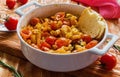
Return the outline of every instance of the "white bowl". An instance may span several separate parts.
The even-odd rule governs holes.
[[[81,13],[86,7],[80,5],[70,4],[53,4],[49,5],[41,6],[37,3],[36,2],[32,2],[25,5],[24,5],[16,10],[17,13],[21,15],[21,18],[19,22],[18,23],[17,29],[17,33],[19,37],[21,44],[21,48],[24,55],[30,62],[39,67],[44,69],[52,71],[65,72],[78,70],[86,67],[93,63],[95,61],[96,61],[99,56],[105,54],[109,48],[113,45],[118,38],[117,36],[112,34],[108,33],[108,27],[106,23],[105,27],[105,32],[103,37],[101,41],[94,47],[83,52],[74,53],[61,55],[62,54],[57,54],[47,53],[35,48],[34,48],[25,42],[22,38],[20,34],[20,31],[22,27],[28,24],[29,20],[33,17],[47,17],[52,15],[59,11],[69,12],[75,15],[80,15]],[[35,8],[24,14],[22,11],[25,8],[30,6],[33,5],[37,6],[39,7]],[[97,48],[100,47],[102,45],[106,38],[111,38],[111,39],[107,45],[102,49]]]

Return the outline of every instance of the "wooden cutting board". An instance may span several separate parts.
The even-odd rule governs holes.
[[[24,75],[24,77],[111,77],[109,76],[114,77],[119,77],[120,75],[120,61],[119,63],[120,58],[118,54],[117,57],[116,55],[115,52],[109,52],[113,54],[118,58],[116,59],[118,59],[117,66],[111,71],[106,71],[100,67],[99,63],[97,61],[88,67],[81,70],[76,71],[72,72],[64,73],[53,72],[45,70],[42,69],[35,66],[28,61],[26,59],[23,55],[20,48],[20,43],[18,38],[16,32],[0,32],[0,59],[5,62],[11,65],[12,65]],[[119,27],[120,25],[115,23],[117,22],[115,21],[109,21],[111,20],[108,21],[109,27],[109,31],[113,32],[112,33],[120,35],[119,34],[119,29],[120,29]],[[11,74],[11,72],[6,69],[2,68],[0,68],[0,71],[3,71],[1,72],[0,73],[0,77],[6,77],[7,74],[7,77],[12,77]],[[117,43],[120,44],[118,39]]]
[[[101,66],[100,66],[98,61],[97,61],[91,65],[83,69],[76,71],[64,73],[60,72],[53,72],[42,69],[37,67],[32,64],[27,60],[26,59],[22,53],[21,50],[20,42],[17,36],[16,32],[0,32],[0,60],[13,66],[18,70],[21,72],[24,77],[119,77],[120,75],[120,57],[119,53],[117,56],[115,52],[109,52],[115,55],[118,60],[117,62],[117,66],[111,71],[107,71],[101,68]],[[107,20],[109,28],[109,30],[110,32],[119,36],[120,36],[120,21],[116,19],[117,20]],[[6,68],[0,67],[0,77],[13,77],[11,72],[7,69]],[[53,0],[57,2],[59,1],[64,2],[70,2],[70,0]],[[52,0],[48,0],[44,0],[44,4],[45,2],[46,1],[46,3],[52,2]],[[120,45],[120,41],[119,39],[116,43]],[[2,1],[4,0],[0,0],[0,1],[4,3],[0,3],[1,4],[6,4]],[[40,2],[43,0],[37,0]],[[1,9],[0,11],[1,13]],[[112,51],[112,48],[111,49]]]

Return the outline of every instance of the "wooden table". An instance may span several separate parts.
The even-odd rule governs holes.
[[[102,68],[98,63],[98,61],[95,62],[91,65],[83,69],[76,71],[63,73],[61,72],[53,72],[49,71],[39,68],[32,64],[27,60],[26,59],[22,53],[20,47],[20,43],[18,38],[16,34],[16,32],[0,32],[0,60],[1,60],[6,63],[7,63],[12,66],[16,69],[20,71],[24,77],[119,77],[120,75],[120,55],[115,53],[116,52],[112,52],[108,51],[111,53],[115,55],[118,60],[117,59],[117,64],[115,68],[111,71],[107,71],[103,69]],[[115,19],[117,20],[105,20],[108,22],[109,32],[110,32],[119,36],[120,36],[120,19]],[[0,9],[0,15],[2,14],[6,14],[7,11],[8,15],[12,15],[18,17],[19,19],[19,16],[14,13],[14,9],[9,11],[5,5],[5,0],[0,0],[0,6],[5,6],[1,8]],[[7,69],[2,67],[0,67],[0,77],[13,77],[11,72]],[[40,3],[43,4],[47,4],[53,2],[53,0],[36,0]],[[61,2],[74,3],[69,0],[54,0],[54,2]],[[116,44],[120,44],[119,39],[116,43]],[[18,3],[16,6],[16,8],[20,6]],[[6,8],[7,10],[5,10]],[[112,51],[112,48],[111,49]]]

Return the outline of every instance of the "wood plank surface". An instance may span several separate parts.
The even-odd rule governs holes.
[[[37,67],[32,64],[27,60],[26,59],[22,53],[21,51],[19,39],[18,38],[16,32],[0,32],[0,60],[13,66],[22,73],[23,77],[120,77],[120,56],[118,52],[116,55],[116,52],[109,52],[115,55],[117,59],[117,66],[111,71],[107,71],[101,68],[101,66],[100,66],[98,61],[97,61],[91,65],[83,69],[76,71],[64,73],[60,72],[53,72],[42,69]],[[108,24],[109,28],[109,32],[110,32],[119,36],[120,36],[120,19],[115,19],[117,20],[106,20]],[[7,0],[0,0],[0,6],[5,6],[1,9],[0,7],[0,15],[4,13],[4,14],[6,13],[7,14],[5,9],[7,9],[8,15],[17,16],[15,17],[19,18],[19,16],[13,13],[14,9],[12,10],[8,10],[6,6],[5,5],[5,1]],[[7,69],[2,67],[0,67],[0,77],[13,77],[11,72]],[[69,0],[37,0],[39,3],[44,4],[48,4],[54,2],[52,1],[57,2],[64,2],[71,3],[71,1]],[[120,45],[120,40],[119,40],[115,43]],[[20,6],[19,4],[15,6],[17,7],[16,8]],[[72,3],[74,3],[73,1]],[[112,48],[111,49],[112,51]]]

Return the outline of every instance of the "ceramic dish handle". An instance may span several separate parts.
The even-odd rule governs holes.
[[[37,2],[36,1],[32,1],[28,3],[24,5],[23,5],[15,10],[15,12],[21,16],[25,14],[24,13],[23,10],[26,9],[26,8],[31,6],[34,5],[38,7],[42,6]]]
[[[100,49],[96,47],[91,50],[90,52],[91,52],[98,55],[102,55],[106,53],[109,49],[109,48],[113,46],[114,43],[118,40],[118,36],[114,35],[115,34],[108,33],[107,35],[107,39],[108,38],[112,39],[105,45],[106,46],[102,48],[104,49]]]

